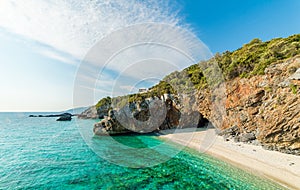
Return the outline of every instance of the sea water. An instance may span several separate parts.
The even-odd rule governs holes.
[[[119,164],[114,163],[98,154],[99,150],[93,149],[98,145],[103,148],[113,149],[106,137],[94,137],[92,134],[92,127],[96,120],[79,120],[75,118],[71,121],[61,122],[57,122],[55,118],[48,118],[28,117],[29,113],[0,113],[0,189],[121,189],[241,189],[245,190],[250,189],[285,189],[270,180],[245,172],[226,163],[206,155],[187,149],[181,151],[177,151],[177,147],[172,144],[167,144],[154,135],[136,135],[116,136],[112,139],[125,146],[137,148],[152,148],[164,143],[165,145],[165,151],[178,152],[169,159],[151,167],[135,168],[126,167]],[[113,151],[112,157],[119,157],[125,159],[134,159],[134,157],[127,158],[124,151]],[[83,139],[82,134],[88,134]]]

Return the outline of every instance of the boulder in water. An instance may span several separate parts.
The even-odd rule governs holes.
[[[72,118],[71,115],[64,115],[60,117],[55,121],[71,121]]]

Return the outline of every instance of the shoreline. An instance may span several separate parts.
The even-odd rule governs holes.
[[[201,153],[205,153],[246,171],[254,175],[255,175],[267,178],[289,189],[300,189],[300,158],[299,156],[287,154],[275,151],[266,150],[259,146],[243,143],[238,143],[231,141],[226,141],[220,136],[216,135],[214,129],[196,129],[177,129],[175,134],[173,130],[165,130],[160,132],[159,138],[165,139],[193,149]]]

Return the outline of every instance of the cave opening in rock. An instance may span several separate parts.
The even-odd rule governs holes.
[[[205,118],[200,112],[199,122],[198,120],[197,128],[203,128],[207,127],[210,122],[207,118]]]

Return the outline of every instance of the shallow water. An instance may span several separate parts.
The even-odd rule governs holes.
[[[58,122],[53,118],[28,118],[29,113],[0,113],[0,189],[117,189],[236,189],[282,189],[284,188],[268,180],[250,174],[209,156],[187,149],[183,151],[178,151],[178,147],[172,144],[167,144],[156,137],[147,135],[133,136],[135,135],[108,137],[93,137],[92,130],[93,120],[80,120],[74,119],[69,122]],[[145,168],[131,168],[119,166],[134,163]],[[146,167],[154,163],[152,155],[156,158],[158,164],[151,167]],[[139,155],[139,150],[146,150],[149,154]],[[128,149],[117,149],[121,146],[128,147]],[[113,144],[112,140],[119,143]],[[164,158],[165,162],[159,163]],[[155,148],[161,146],[160,150]],[[122,163],[117,165],[113,163]],[[130,150],[138,150],[133,152]]]

